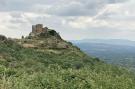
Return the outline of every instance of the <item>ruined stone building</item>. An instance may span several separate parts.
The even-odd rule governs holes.
[[[30,36],[34,36],[38,35],[42,33],[47,33],[48,32],[48,28],[47,27],[43,27],[43,24],[35,24],[37,25],[32,25],[32,32],[28,35]]]
[[[32,25],[32,32],[34,33],[38,33],[42,32],[43,25],[41,24],[37,24],[39,25]]]
[[[60,35],[54,30],[50,29],[46,28],[48,27],[43,27],[43,24],[35,24],[37,25],[32,25],[32,32],[28,35],[32,37],[35,36],[40,36],[38,35],[42,36],[41,35],[45,37],[53,36],[57,37],[61,39]]]
[[[32,33],[43,33],[47,32],[48,28],[46,27],[43,28],[43,24],[38,24],[36,25],[32,25]]]
[[[66,41],[63,40],[59,34],[59,32],[58,34],[55,30],[47,28],[48,27],[43,27],[43,24],[35,24],[37,25],[32,25],[32,32],[30,32],[30,34],[26,37],[22,37],[21,41],[19,41],[17,42],[23,46],[23,47],[28,48],[35,48],[35,49],[39,48],[43,49],[41,48],[46,49],[64,49],[68,48],[68,43],[67,45]]]

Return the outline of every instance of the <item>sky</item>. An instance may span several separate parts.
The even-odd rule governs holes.
[[[23,34],[24,36],[28,35],[31,31],[31,26],[35,24],[43,24],[49,28],[54,29],[58,32],[59,32],[63,39],[70,40],[91,39],[124,39],[135,40],[135,0],[0,0],[0,34],[5,35],[8,37],[16,38],[20,38]]]

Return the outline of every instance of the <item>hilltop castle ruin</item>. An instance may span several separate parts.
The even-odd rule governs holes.
[[[48,27],[43,27],[43,24],[35,24],[37,25],[32,25],[32,32],[30,32],[30,33],[27,37],[23,37],[21,38],[23,39],[19,40],[16,41],[24,47],[29,48],[33,48],[38,49],[36,48],[43,49],[65,49],[69,47],[67,42],[63,40],[59,34],[59,32],[58,34],[55,30],[47,28]]]
[[[38,34],[42,33],[46,33],[48,30],[48,28],[46,27],[43,28],[43,24],[35,24],[37,25],[32,25],[32,33],[35,33],[37,34],[40,33]]]
[[[47,27],[43,27],[43,24],[35,24],[37,25],[32,25],[32,30],[31,35],[34,34],[32,35],[43,33],[47,33],[49,29]]]
[[[44,37],[54,36],[61,39],[60,35],[54,30],[50,29],[47,28],[49,27],[43,27],[43,24],[35,24],[37,25],[32,25],[32,31],[29,35],[30,37],[41,36],[42,35]]]

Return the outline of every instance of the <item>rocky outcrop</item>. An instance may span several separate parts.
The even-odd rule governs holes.
[[[17,43],[21,44],[23,47],[28,48],[44,49],[65,49],[69,48],[69,44],[61,38],[61,37],[55,30],[47,28],[48,27],[43,27],[43,25],[41,24],[36,24],[38,25],[33,25],[32,27],[32,31],[29,35],[29,36],[24,38],[24,37]]]

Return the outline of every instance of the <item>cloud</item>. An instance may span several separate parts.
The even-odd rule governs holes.
[[[33,7],[37,6],[38,5],[44,5],[53,4],[54,1],[54,3],[57,1],[53,0],[0,0],[0,8],[1,6],[0,11],[33,11]]]
[[[56,0],[5,0],[0,0],[0,17],[2,17],[0,20],[0,34],[3,34],[10,37],[21,37],[21,35],[28,35],[28,34],[31,30],[31,26],[32,24],[43,23],[44,25],[56,30],[61,34],[63,38],[68,39],[73,39],[94,38],[117,38],[131,39],[135,39],[134,33],[135,25],[134,27],[135,21],[135,10],[134,12],[135,5],[135,1],[133,0]]]
[[[91,16],[96,15],[99,10],[101,9],[108,3],[107,0],[93,0],[95,1],[91,0],[84,0],[86,1],[82,0],[71,0],[73,1],[67,0],[69,1],[65,0],[62,4],[58,3],[55,5],[49,8],[46,12],[50,14],[61,16]]]
[[[107,4],[114,3],[124,2],[126,0],[84,0],[86,1],[82,0],[56,0],[58,1],[54,0],[26,0],[28,1],[24,0],[0,0],[0,11],[17,11],[34,12],[44,12],[50,14],[64,16],[70,16],[87,15],[94,15],[103,7]]]

